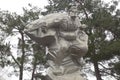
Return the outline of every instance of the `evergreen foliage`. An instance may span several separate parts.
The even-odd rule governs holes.
[[[96,75],[97,80],[102,80],[102,77],[110,75],[119,80],[120,72],[120,34],[120,9],[118,9],[116,8],[119,3],[118,2],[120,1],[113,1],[109,4],[106,4],[100,0],[49,0],[49,4],[50,5],[46,6],[47,11],[45,12],[41,12],[40,9],[29,4],[30,7],[32,7],[29,11],[27,8],[23,8],[24,14],[22,15],[18,15],[15,13],[11,13],[7,11],[0,11],[0,31],[2,31],[0,38],[1,41],[0,46],[0,66],[4,67],[5,66],[11,64],[14,68],[13,62],[11,62],[7,59],[10,55],[12,57],[15,63],[20,70],[20,71],[17,72],[21,72],[19,76],[21,76],[19,80],[22,80],[22,75],[24,75],[22,72],[25,70],[32,70],[32,76],[31,80],[33,80],[35,73],[36,70],[38,65],[41,64],[45,65],[46,61],[44,52],[45,50],[41,47],[36,44],[27,38],[28,37],[24,34],[25,26],[25,25],[34,20],[38,19],[40,15],[40,13],[44,15],[51,13],[58,12],[67,12],[68,8],[69,10],[70,3],[74,3],[76,1],[78,5],[78,13],[82,23],[86,24],[88,26],[85,30],[89,37],[89,50],[87,54],[84,58],[88,64],[91,63],[93,64],[95,72],[95,77]],[[19,35],[20,33],[21,37],[19,38],[18,51],[20,53],[17,53],[22,55],[15,58],[12,53],[10,53],[10,45],[6,44],[2,44],[2,42],[8,35],[11,36],[15,35],[14,32],[15,29]],[[25,63],[29,63],[32,64],[32,67],[27,67],[26,68]],[[32,61],[27,57],[31,57],[32,55]],[[104,66],[104,63],[109,66]],[[29,53],[31,52],[35,53],[33,54]],[[102,68],[98,67],[101,66]]]

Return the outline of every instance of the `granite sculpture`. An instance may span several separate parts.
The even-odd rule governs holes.
[[[48,48],[48,53],[46,56],[48,57],[48,61],[50,68],[49,66],[48,72],[48,76],[53,80],[83,80],[85,79],[81,76],[80,75],[80,58],[84,56],[87,52],[88,48],[88,35],[83,31],[83,27],[84,29],[85,25],[81,24],[79,18],[78,18],[75,13],[74,15],[75,9],[72,13],[72,11],[68,13],[55,13],[49,14],[40,19],[36,20],[32,22],[26,26],[27,30],[25,32],[29,37],[40,45],[41,45]]]

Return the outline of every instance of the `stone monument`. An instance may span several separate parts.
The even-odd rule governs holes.
[[[72,10],[68,13],[55,13],[49,14],[40,19],[36,20],[32,22],[26,26],[27,30],[25,31],[25,35],[26,34],[33,40],[44,47],[47,47],[48,49],[48,54],[46,55],[48,58],[48,63],[50,67],[49,66],[48,72],[48,76],[53,80],[85,80],[80,74],[80,58],[85,55],[88,49],[88,44],[87,46],[88,41],[88,37],[86,33],[83,30],[83,29],[85,26],[81,24],[79,19],[76,15],[75,13],[76,11],[74,5]]]

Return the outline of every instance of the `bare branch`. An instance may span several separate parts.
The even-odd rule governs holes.
[[[11,53],[10,54],[12,58],[19,67],[22,66],[20,64]]]

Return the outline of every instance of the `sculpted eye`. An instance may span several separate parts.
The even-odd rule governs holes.
[[[46,25],[45,27],[44,25],[41,29],[41,30],[43,33],[47,33]]]

